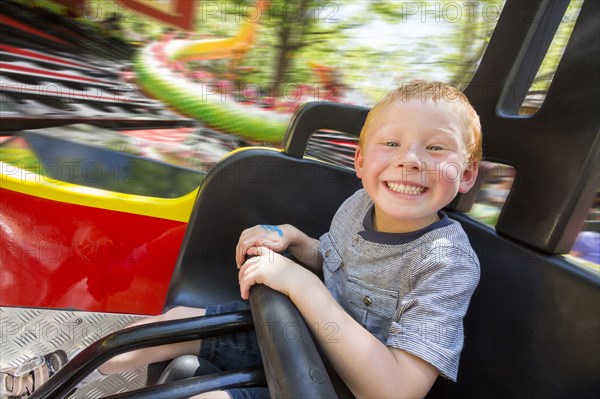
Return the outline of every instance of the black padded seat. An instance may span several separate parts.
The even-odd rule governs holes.
[[[237,151],[221,162],[210,172],[203,184],[194,207],[166,301],[166,308],[178,305],[203,307],[208,305],[223,303],[239,299],[239,288],[235,263],[235,249],[240,233],[246,228],[259,224],[278,224],[289,223],[301,229],[310,236],[317,238],[328,230],[333,216],[340,204],[361,186],[353,171],[313,160],[295,158],[276,150],[261,148],[251,148]]]

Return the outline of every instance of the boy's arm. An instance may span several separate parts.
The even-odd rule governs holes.
[[[294,240],[288,248],[288,251],[298,260],[303,264],[309,267],[313,272],[320,273],[323,261],[322,257],[319,251],[319,240],[310,237],[296,228],[296,236]]]
[[[287,250],[298,260],[315,272],[321,272],[322,258],[318,250],[319,244],[319,240],[310,237],[294,226],[287,224],[282,225],[258,225],[244,230],[241,234],[236,247],[236,262],[239,267],[244,263],[252,248],[259,247],[266,247],[276,252],[280,252]]]
[[[387,347],[359,324],[341,308],[318,277],[288,259],[265,248],[255,248],[248,254],[258,256],[246,262],[240,269],[239,278],[242,298],[247,299],[252,285],[262,283],[290,297],[317,338],[330,361],[356,397],[400,398],[405,397],[413,398],[425,396],[438,376],[438,370],[430,364],[402,350]]]
[[[356,397],[399,398],[418,398],[426,395],[440,373],[435,367],[423,360],[400,349],[391,348],[386,346],[355,321],[349,314],[344,311],[317,277],[313,275],[304,277],[289,291],[290,297],[317,338],[331,363]]]

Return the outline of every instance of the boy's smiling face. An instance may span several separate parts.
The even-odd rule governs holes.
[[[362,184],[374,203],[375,211],[373,223],[376,230],[384,232],[409,232],[425,227],[438,220],[438,211],[451,202],[458,192],[465,193],[473,186],[477,175],[477,163],[467,164],[468,155],[463,134],[465,129],[453,106],[443,99],[437,102],[417,98],[406,101],[396,101],[377,110],[368,127],[362,148],[356,148],[355,165],[357,176],[362,179]]]

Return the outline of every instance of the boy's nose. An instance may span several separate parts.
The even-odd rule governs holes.
[[[423,166],[423,163],[419,154],[418,150],[414,148],[405,148],[399,152],[398,156],[396,160],[397,166],[405,168],[411,170],[421,170]]]

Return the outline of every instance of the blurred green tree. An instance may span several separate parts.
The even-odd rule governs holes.
[[[445,72],[447,82],[461,87],[467,84],[474,72],[484,52],[492,32],[500,15],[504,0],[466,0],[459,2],[451,0],[430,0],[403,2],[391,0],[375,0],[369,3],[370,12],[381,17],[383,21],[392,24],[397,24],[409,22],[419,22],[429,27],[426,39],[422,46],[413,47],[413,58],[423,60],[427,63]],[[438,57],[430,57],[431,54],[438,54]]]

